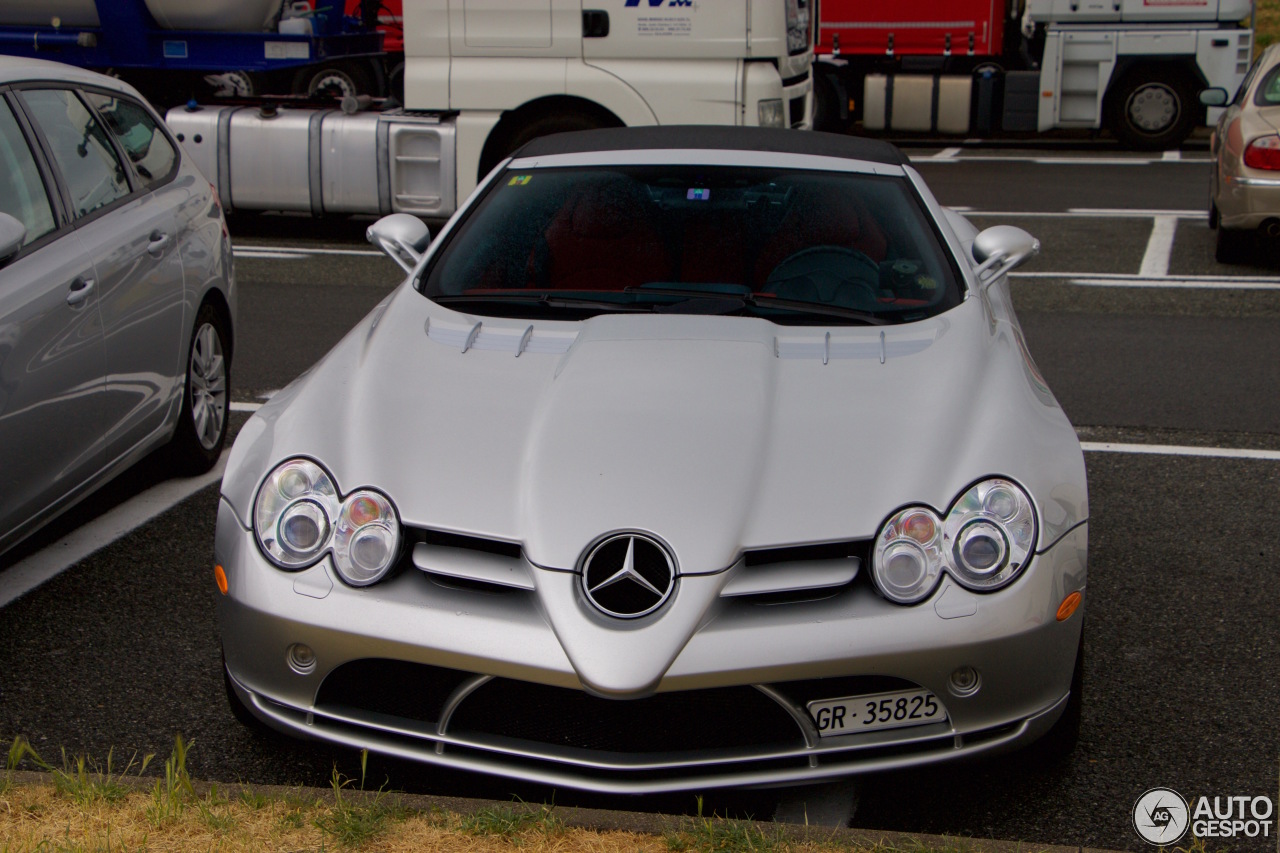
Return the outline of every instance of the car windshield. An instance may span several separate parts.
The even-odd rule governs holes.
[[[917,320],[954,307],[963,296],[957,275],[918,197],[905,179],[862,174],[715,166],[643,166],[511,170],[502,174],[424,274],[422,293],[444,305],[480,315],[528,318],[577,319],[610,312],[715,313],[765,317],[782,324],[889,323]]]

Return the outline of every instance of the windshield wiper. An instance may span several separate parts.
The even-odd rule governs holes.
[[[891,322],[884,317],[876,314],[843,307],[797,300],[781,299],[773,297],[759,297],[746,293],[734,293],[717,294],[695,288],[688,289],[641,286],[624,288],[624,293],[663,295],[693,298],[706,298],[712,295],[722,295],[744,303],[753,307],[765,309],[774,308],[785,311],[835,317],[862,322],[871,325],[883,325]]]
[[[652,313],[652,306],[640,307],[628,303],[575,296],[560,295],[552,296],[549,292],[541,291],[523,293],[483,294],[470,295],[463,294],[428,297],[441,304],[468,302],[520,303],[540,305],[555,308],[598,308],[623,312],[642,313]]]

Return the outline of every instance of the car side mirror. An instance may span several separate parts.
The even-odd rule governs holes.
[[[429,228],[417,217],[403,213],[396,213],[381,218],[367,229],[366,236],[367,240],[385,253],[408,273],[412,272],[430,244],[431,238]]]
[[[1203,89],[1199,94],[1199,100],[1202,105],[1210,107],[1219,107],[1226,106],[1229,101],[1229,94],[1226,89],[1219,87]]]
[[[26,229],[24,224],[14,217],[6,213],[0,212],[0,267],[7,265],[22,248],[26,235]]]
[[[979,265],[975,271],[979,281],[986,283],[995,280],[1021,265],[1039,253],[1041,243],[1027,232],[1014,226],[998,225],[983,230],[973,239],[972,254]]]

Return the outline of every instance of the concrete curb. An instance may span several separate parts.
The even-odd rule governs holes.
[[[753,824],[763,832],[794,842],[813,841],[894,851],[954,853],[1118,853],[1101,849],[953,836],[918,834],[851,828],[836,828],[756,821],[737,821]],[[553,813],[567,826],[574,828],[641,833],[655,835],[693,830],[702,819],[696,817],[570,807],[552,806]],[[398,802],[413,811],[445,811],[469,816],[484,809],[541,808],[541,804],[422,795],[391,792]],[[228,796],[234,797],[245,791],[276,797],[333,803],[333,791],[327,788],[192,781],[196,793],[202,797],[215,786]],[[6,775],[17,785],[52,785],[52,774],[46,772],[14,771]],[[129,776],[113,778],[122,786],[140,791],[151,791],[158,777]],[[376,796],[376,792],[343,790],[343,798],[355,801]]]

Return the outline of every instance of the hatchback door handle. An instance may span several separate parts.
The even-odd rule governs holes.
[[[163,232],[157,230],[152,232],[149,238],[150,241],[147,247],[147,252],[158,258],[170,241],[170,236]]]
[[[85,302],[93,291],[95,284],[95,279],[79,277],[72,282],[66,299],[67,305],[76,306]]]

